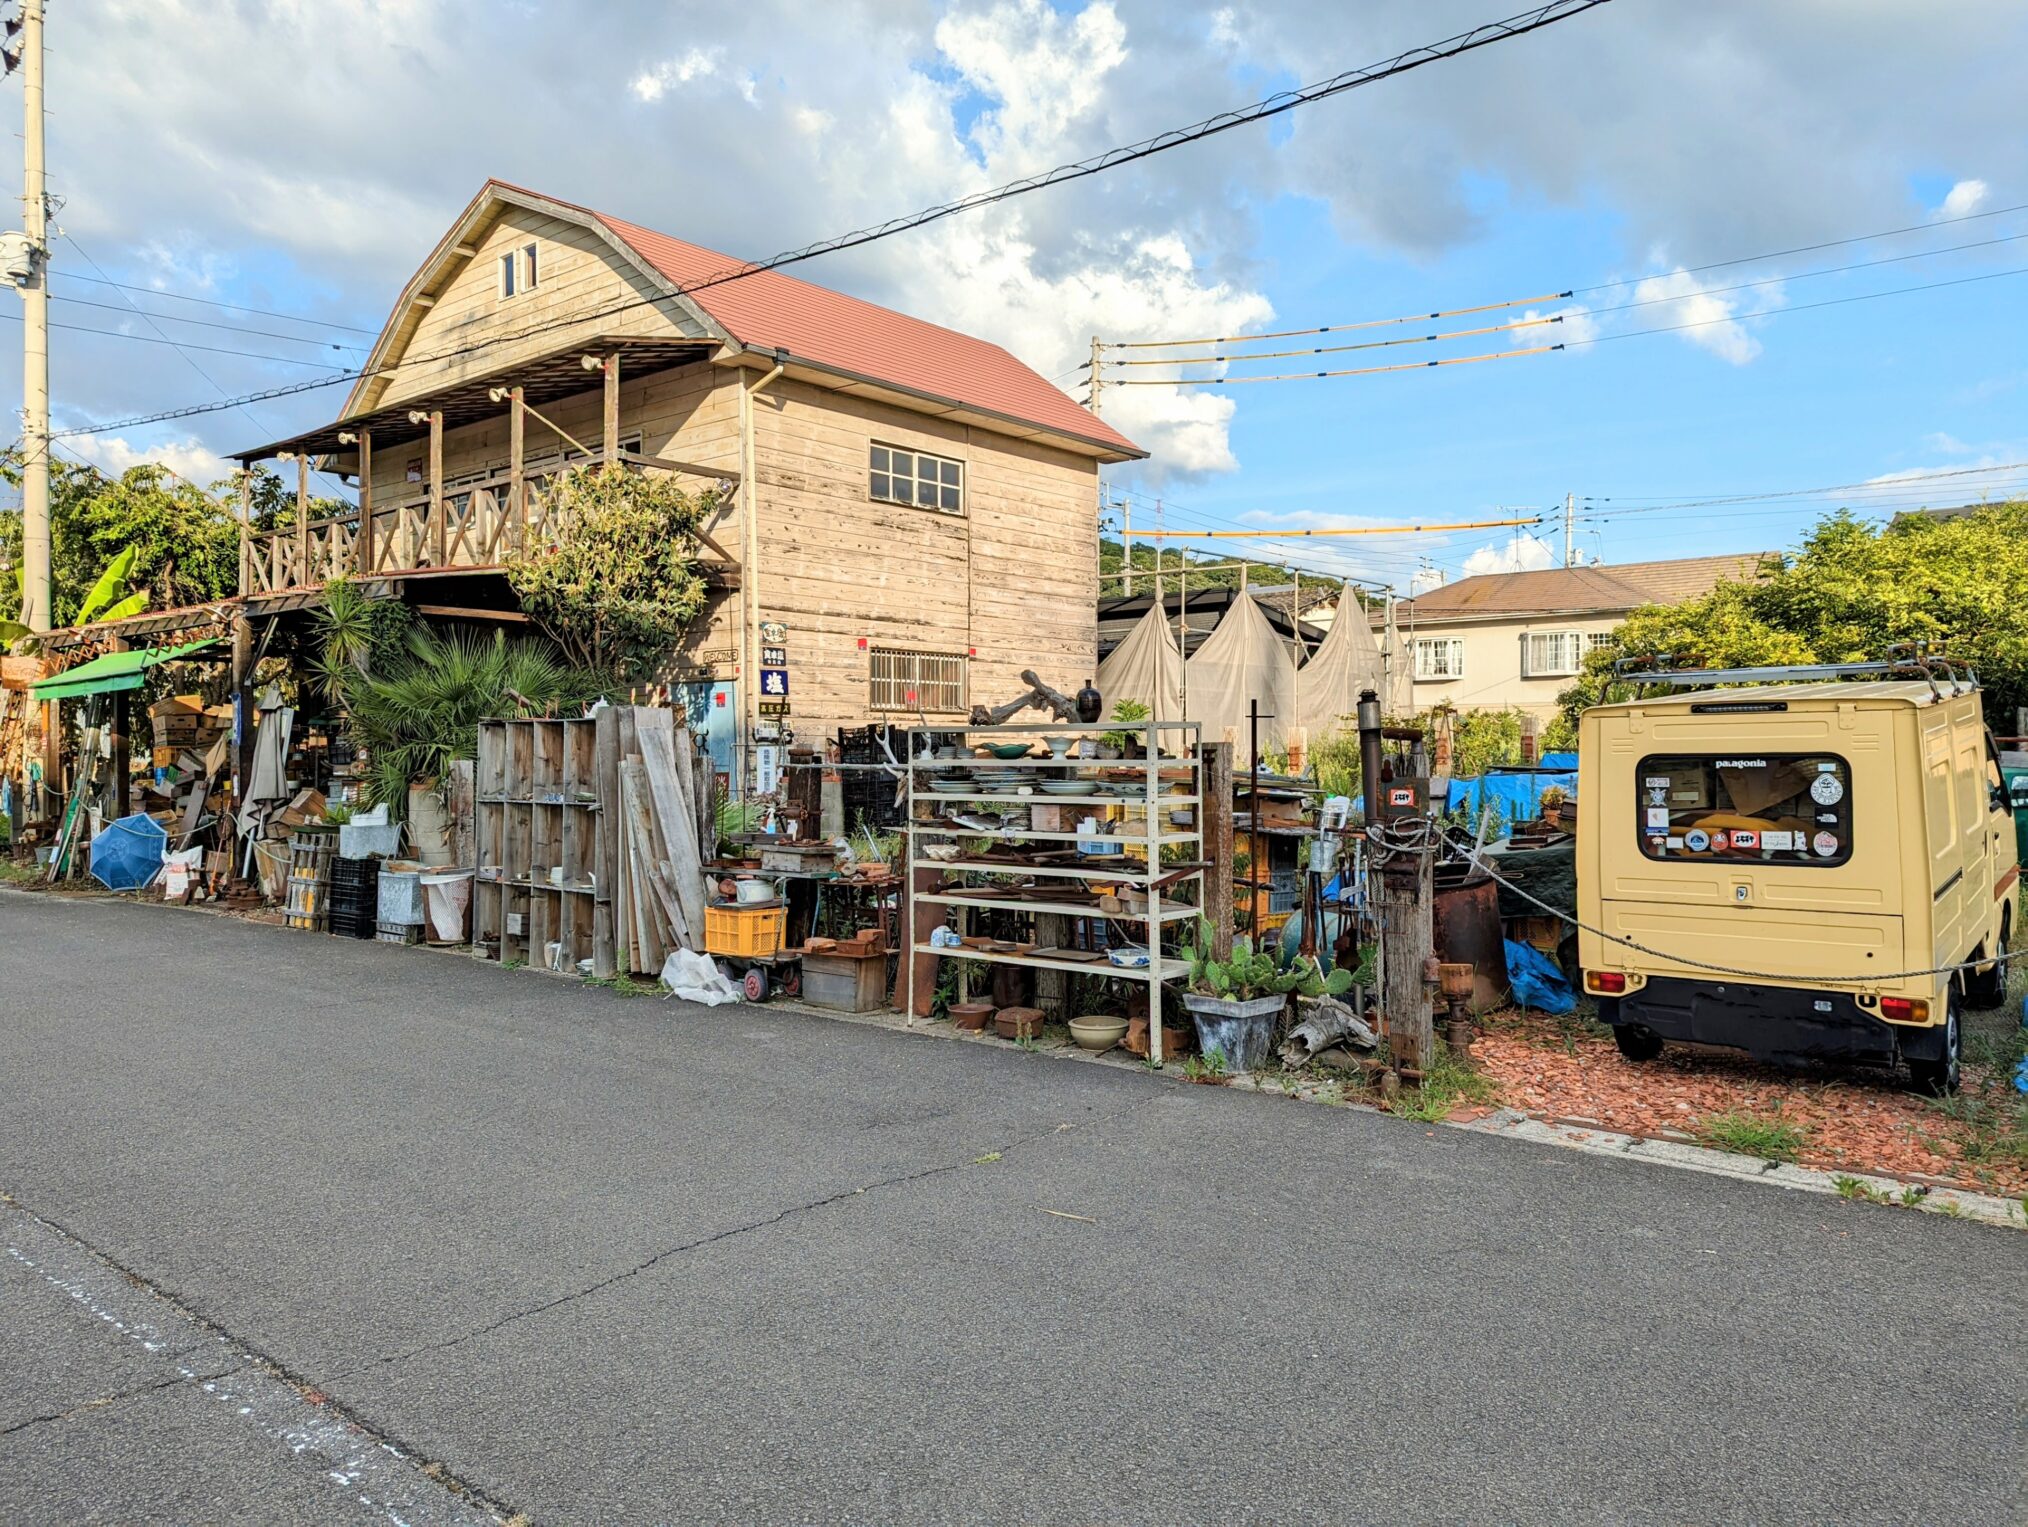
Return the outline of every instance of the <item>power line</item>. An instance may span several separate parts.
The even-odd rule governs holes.
[[[189,344],[166,337],[156,337],[51,321],[49,328],[158,345],[184,350],[259,360],[280,364],[342,370],[326,362],[218,347]],[[180,417],[187,413],[220,411],[268,396],[332,385],[351,379],[352,373],[293,387],[174,412],[160,417]],[[56,432],[63,436],[105,432],[139,423],[156,422],[151,418],[118,422],[108,425]],[[0,321],[23,322],[21,315],[0,309]]]
[[[2028,470],[2028,460],[1963,468],[1940,469],[1887,478],[1879,478],[1815,488],[1736,494],[1720,497],[1688,498],[1642,497],[1637,501],[1668,510],[1766,501],[1782,498],[1820,496],[1872,490],[1895,490],[1920,482]],[[1581,503],[1619,503],[1620,495],[1606,497],[1587,496]]]
[[[103,432],[217,411],[244,401],[259,401],[394,372],[406,367],[478,353],[485,349],[644,306],[655,306],[717,286],[887,238],[957,215],[1075,180],[1093,176],[1247,125],[1570,19],[1611,0],[1552,0],[1501,21],[1485,24],[1436,43],[1409,49],[1377,64],[1345,72],[1299,90],[1279,92],[1255,103],[1138,142],[923,210],[788,251],[758,262],[742,262],[671,292],[556,318],[546,323],[389,367],[363,368],[349,376],[299,384],[217,404],[186,407],[62,432],[67,436]]]
[[[334,342],[319,337],[291,334],[278,331],[251,329],[236,325],[168,314],[143,314],[164,321],[216,329],[226,332],[326,347],[330,349],[364,354],[362,347]],[[116,312],[143,312],[129,304],[125,307],[83,299],[52,296],[52,302]]]
[[[1370,375],[1492,361],[1511,360],[1564,350],[1565,344],[1528,347],[1468,356],[1443,358],[1381,366],[1265,376],[1194,378],[1115,378],[1107,380],[1107,386],[1220,386]]]
[[[1403,316],[1248,335],[1234,335],[1172,340],[1106,343],[1100,347],[1106,350],[1175,347],[1205,344],[1239,343],[1364,329],[1412,322],[1427,321],[1498,310],[1540,302],[1565,299],[1575,295],[1571,290],[1563,292]],[[1107,364],[1153,364],[1157,362],[1112,362]],[[1088,369],[1089,361],[1074,369]]]
[[[1341,353],[1418,344],[1511,331],[1564,322],[1564,315],[1552,315],[1475,328],[1334,346],[1322,346],[1303,349],[1235,354],[1132,359],[1102,362],[1108,367],[1216,364]],[[1109,385],[1124,379],[1106,378]]]
[[[118,282],[102,275],[94,277],[66,271],[51,273],[63,279],[113,287],[122,291],[139,293],[264,317],[272,318],[370,336],[377,336],[380,331],[330,320],[317,319],[275,310],[230,303],[218,299],[204,298],[163,288]]]

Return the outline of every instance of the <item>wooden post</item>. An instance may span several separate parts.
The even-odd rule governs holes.
[[[251,525],[252,463],[242,458],[239,501],[239,559],[238,592],[242,598],[251,593],[252,569]]]
[[[109,822],[127,816],[130,798],[131,758],[129,731],[131,708],[129,691],[118,691],[112,697],[111,715],[107,743],[108,778],[103,798],[103,807]],[[118,636],[111,639],[110,651],[123,652],[130,650],[130,643]]]
[[[1391,1059],[1397,1065],[1425,1069],[1434,1057],[1433,1011],[1429,984],[1425,979],[1425,964],[1432,956],[1433,874],[1431,853],[1426,850],[1400,853],[1378,872],[1383,968],[1381,998]]]
[[[525,494],[525,396],[523,387],[518,384],[511,387],[509,417],[510,453],[508,485],[510,524],[509,546],[511,554],[518,555],[525,551],[527,517]],[[613,789],[617,791],[617,772]]]
[[[362,429],[358,432],[359,456],[358,492],[359,522],[355,542],[356,570],[362,576],[370,575],[375,569],[373,534],[372,440],[370,430]]]
[[[615,876],[620,853],[619,836],[618,762],[619,724],[616,709],[609,705],[599,708],[594,721],[594,764],[600,808],[595,817],[593,932],[593,974],[596,979],[610,979],[618,970],[615,940],[614,899]],[[516,468],[520,465],[520,389],[516,387],[513,413]],[[509,491],[518,494],[518,479]]]
[[[309,452],[300,450],[296,455],[297,466],[296,519],[296,582],[299,586],[310,587],[308,507],[308,494]]]
[[[619,461],[619,413],[620,357],[618,349],[608,353],[604,359],[603,396],[603,449],[605,462],[612,463]]]
[[[447,534],[446,509],[443,491],[443,416],[440,408],[429,411],[428,425],[429,429],[428,463],[429,479],[429,508],[432,566],[443,567],[447,561]]]
[[[1233,755],[1229,742],[1203,743],[1201,823],[1203,856],[1210,862],[1205,891],[1206,912],[1212,927],[1213,953],[1221,961],[1230,957],[1234,935],[1234,864]]]
[[[232,775],[231,800],[235,814],[242,805],[251,767],[253,720],[252,695],[252,636],[251,625],[243,605],[233,613],[231,677],[236,731],[232,751]],[[234,872],[238,874],[236,858]]]

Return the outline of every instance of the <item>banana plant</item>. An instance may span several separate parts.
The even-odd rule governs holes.
[[[117,554],[101,573],[81,603],[75,623],[79,625],[120,620],[138,613],[147,607],[149,594],[144,590],[128,592],[133,570],[139,558],[141,548],[132,544]]]

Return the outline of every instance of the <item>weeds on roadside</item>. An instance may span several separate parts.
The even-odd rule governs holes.
[[[1886,1204],[1892,1202],[1892,1196],[1885,1190],[1877,1187],[1859,1178],[1843,1174],[1833,1177],[1833,1187],[1840,1197],[1852,1200]]]
[[[1743,1110],[1731,1110],[1702,1116],[1692,1127],[1702,1144],[1765,1160],[1789,1162],[1796,1159],[1807,1139],[1807,1130],[1777,1116],[1756,1114]]]
[[[1424,1068],[1421,1086],[1406,1086],[1386,1104],[1388,1111],[1398,1116],[1426,1122],[1441,1122],[1457,1107],[1466,1103],[1489,1103],[1496,1094],[1491,1080],[1468,1066],[1439,1041],[1432,1062]]]
[[[656,987],[634,981],[629,975],[623,973],[608,977],[584,977],[584,985],[608,989],[618,996],[628,998],[647,996],[656,991]]]
[[[1185,1079],[1193,1083],[1212,1085],[1222,1084],[1226,1077],[1226,1066],[1223,1054],[1214,1049],[1201,1056],[1190,1056],[1185,1058],[1182,1064],[1182,1071]]]

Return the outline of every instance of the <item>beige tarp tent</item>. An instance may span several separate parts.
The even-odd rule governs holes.
[[[1161,603],[1153,603],[1138,623],[1099,665],[1095,683],[1104,701],[1104,717],[1111,719],[1114,706],[1121,700],[1137,701],[1149,708],[1150,719],[1163,722],[1186,719],[1183,713],[1184,662]]]
[[[1350,725],[1360,691],[1367,689],[1383,694],[1385,681],[1382,655],[1364,608],[1348,589],[1341,599],[1338,613],[1318,649],[1295,675],[1294,724],[1305,728],[1313,742]]]
[[[1391,599],[1387,605],[1382,650],[1386,673],[1386,683],[1381,695],[1384,715],[1391,720],[1411,716],[1414,712],[1412,673],[1413,654],[1400,632],[1394,603]]]
[[[1292,653],[1250,595],[1237,596],[1217,627],[1186,662],[1187,694],[1186,718],[1201,723],[1205,741],[1220,741],[1229,734],[1243,754],[1248,741],[1249,701],[1258,700],[1261,714],[1259,742],[1262,749],[1282,749],[1289,726],[1296,723],[1296,671]]]

